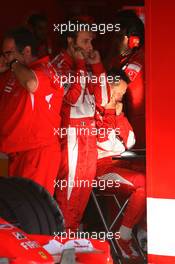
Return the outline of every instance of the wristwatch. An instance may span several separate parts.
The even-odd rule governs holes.
[[[12,60],[9,64],[10,70],[14,70],[12,68],[13,65],[19,62],[17,59]]]

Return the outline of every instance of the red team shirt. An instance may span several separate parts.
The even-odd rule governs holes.
[[[90,72],[88,72],[87,66],[83,60],[79,59],[75,64],[73,60],[66,51],[62,51],[52,62],[57,71],[58,76],[62,76],[63,78],[64,93],[64,98],[61,112],[62,120],[62,127],[66,127],[70,125],[73,119],[80,120],[84,118],[89,118],[93,119],[95,112],[95,101],[96,93],[100,92],[101,89],[99,81],[99,76],[104,73],[104,69],[102,63],[92,64],[91,67],[91,74],[97,77],[97,81],[92,83],[90,79],[83,84],[81,80],[80,76],[85,76],[89,75],[90,77]],[[75,82],[71,78],[69,79],[70,76],[75,78]],[[106,90],[106,86],[104,89]]]
[[[125,73],[126,73],[130,80],[130,83],[128,84],[127,95],[127,110],[126,108],[128,118],[131,123],[136,136],[136,148],[144,148],[145,146],[145,93],[144,72],[144,50],[145,49],[141,48],[134,54],[133,54],[124,68]]]
[[[53,76],[54,72],[52,67],[49,67],[49,57],[45,57],[39,60],[38,60],[31,64],[31,68],[35,74],[38,81],[38,88],[35,93],[30,93],[23,87],[21,85],[15,77],[14,72],[8,71],[2,75],[0,81],[0,151],[8,153],[23,151],[49,145],[58,141],[57,135],[54,135],[54,128],[58,128],[60,125],[60,118],[59,114],[63,95],[63,89],[53,84]]]
[[[129,79],[130,82],[129,82],[126,95],[125,107],[125,111],[128,118],[133,128],[134,132],[136,136],[136,143],[135,147],[138,148],[145,148],[145,96],[144,69],[144,49],[145,48],[141,47],[131,55],[129,55],[125,57],[121,57],[120,60],[120,66],[121,68],[125,73]],[[117,62],[116,64],[117,59],[115,58],[114,57],[111,63],[111,67],[117,68],[116,67]]]

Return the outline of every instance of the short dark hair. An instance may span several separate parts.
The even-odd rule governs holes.
[[[28,29],[24,27],[17,27],[19,28],[12,29],[5,34],[4,39],[10,38],[14,39],[16,46],[19,52],[22,52],[23,50],[26,46],[30,46],[31,48],[32,54],[33,56],[37,56],[38,55],[37,48],[37,43],[35,38],[32,32]]]
[[[133,10],[121,10],[123,11],[119,11],[116,16],[116,20],[115,22],[120,24],[120,30],[119,34],[124,36],[125,35],[129,37],[132,36],[138,36],[140,39],[140,44],[143,45],[144,41],[144,25],[142,21],[136,14]]]
[[[67,38],[70,37],[76,41],[76,40],[79,30],[72,31],[68,31],[67,29],[67,31],[63,33],[62,38],[62,44],[63,48],[67,48]],[[79,29],[81,24],[85,25],[89,25],[90,27],[90,23],[80,19],[70,19],[65,22],[66,25],[69,21],[72,24],[78,25],[77,26]]]
[[[48,22],[47,17],[43,14],[33,14],[28,18],[27,23],[27,24],[33,27],[37,27],[35,26],[40,22],[46,22],[46,23]]]

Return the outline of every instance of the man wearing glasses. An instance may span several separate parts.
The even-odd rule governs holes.
[[[62,100],[62,96],[63,92],[61,88],[55,85],[52,80],[53,80],[54,71],[52,67],[49,67],[49,61],[48,57],[44,57],[38,60],[37,55],[35,41],[31,32],[24,28],[18,28],[8,33],[3,40],[2,49],[2,53],[0,61],[0,117],[0,152],[6,153],[9,158],[9,176],[19,176],[28,178],[44,186],[52,195],[54,191],[54,182],[59,168],[60,152],[58,137],[54,133],[54,128],[59,128],[60,118],[59,113]]]

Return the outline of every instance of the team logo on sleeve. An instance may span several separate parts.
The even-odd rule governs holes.
[[[137,76],[141,70],[142,66],[139,64],[134,63],[130,63],[130,65],[129,63],[125,69],[125,73],[126,73],[130,80],[130,81],[134,81]]]

